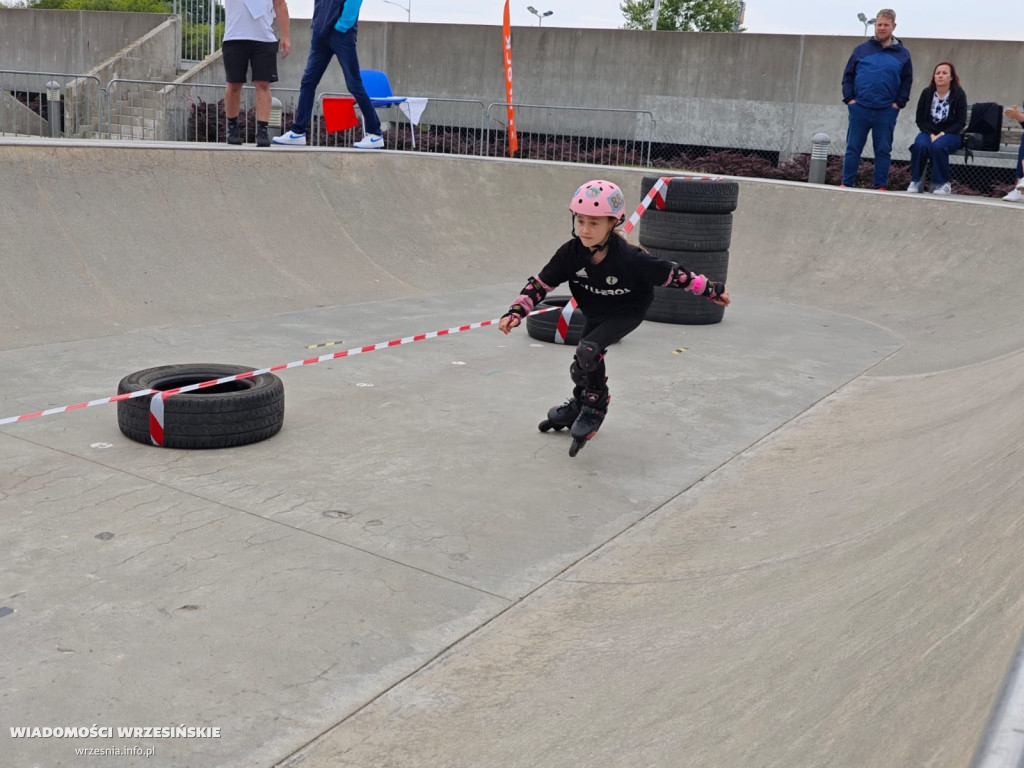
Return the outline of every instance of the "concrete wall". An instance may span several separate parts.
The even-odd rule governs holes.
[[[171,81],[176,77],[178,64],[177,45],[180,38],[180,28],[176,17],[159,16],[160,24],[149,30],[137,39],[132,39],[123,47],[89,70],[88,74],[99,78],[104,87],[114,78],[141,80]]]
[[[841,102],[841,76],[848,57],[862,37],[654,32],[533,27],[513,28],[513,68],[517,103],[620,108],[651,111],[657,123],[657,141],[809,152],[811,135],[822,130],[841,143],[846,133],[846,108]],[[361,66],[386,70],[396,93],[481,100],[486,104],[505,101],[500,26],[360,22],[359,45]],[[937,62],[954,61],[971,101],[1018,103],[1024,98],[1024,46],[1011,42],[903,38],[917,64],[910,111]],[[308,50],[308,21],[292,19],[292,56],[280,62],[281,87],[298,87]],[[916,132],[911,113],[903,113],[898,124],[897,148],[910,145]],[[331,66],[321,88],[345,91],[339,67]]]
[[[0,69],[76,74],[84,73],[160,24],[166,19],[167,15],[136,13],[15,9],[0,9]]]

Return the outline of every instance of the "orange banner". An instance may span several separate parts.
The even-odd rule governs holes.
[[[513,91],[510,21],[509,0],[506,0],[504,8],[503,36],[504,44],[504,63],[506,90],[506,99],[508,106],[509,153],[511,157],[518,149],[518,140],[515,122]]]

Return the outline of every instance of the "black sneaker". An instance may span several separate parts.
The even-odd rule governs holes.
[[[237,122],[234,123],[228,122],[227,127],[227,143],[233,145],[242,145],[242,140],[240,136],[239,126]]]
[[[268,133],[268,126],[257,126],[256,145],[259,147],[267,147],[271,146],[271,140]]]

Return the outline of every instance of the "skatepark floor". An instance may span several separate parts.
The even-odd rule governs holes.
[[[1021,208],[1000,202],[852,190],[742,179],[727,280],[734,301],[716,326],[645,323],[607,354],[612,404],[600,434],[572,459],[566,433],[540,433],[535,425],[569,393],[571,348],[490,327],[283,371],[287,410],[282,432],[263,443],[214,451],[167,450],[130,441],[119,432],[112,403],[0,426],[0,708],[3,766],[80,766],[119,749],[118,765],[222,767],[857,766],[966,766],[978,745],[1021,635],[1024,367],[1018,305]],[[610,177],[638,204],[642,170],[405,154],[95,142],[0,140],[3,298],[0,308],[0,419],[110,396],[124,375],[159,364],[207,362],[265,367],[496,317],[569,235],[568,196],[586,178]],[[111,728],[91,738],[16,736],[12,728]],[[191,737],[133,730],[171,727],[219,729]]]

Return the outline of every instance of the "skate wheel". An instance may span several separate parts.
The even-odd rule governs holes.
[[[539,423],[538,428],[541,432],[546,432],[552,429],[554,426],[550,421],[546,419]]]
[[[575,457],[580,449],[584,446],[586,442],[586,438],[574,438],[571,445],[569,449],[569,453],[570,457]]]

